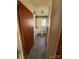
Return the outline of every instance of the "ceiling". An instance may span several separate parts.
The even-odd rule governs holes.
[[[35,15],[40,16],[44,16],[48,15],[49,5],[50,0],[19,0],[22,2],[27,6],[28,4],[30,8],[31,7],[33,10],[34,8]]]
[[[49,0],[30,0],[33,4],[35,6],[47,6],[49,2]]]
[[[28,0],[34,5],[36,12],[35,10],[36,15],[41,16],[49,15],[48,14],[49,2],[51,0]],[[43,13],[40,12],[44,11],[43,12]]]

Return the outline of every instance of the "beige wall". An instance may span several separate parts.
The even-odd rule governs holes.
[[[19,58],[17,59],[24,59],[22,46],[20,33],[19,29],[19,25],[17,20],[17,48],[19,52],[18,56],[19,54]],[[18,18],[17,19],[18,21]]]
[[[56,52],[59,40],[61,29],[61,22],[62,24],[61,19],[62,21],[61,16],[61,0],[53,0],[52,8],[51,12],[52,12],[50,17],[49,15],[50,19],[50,26],[49,33],[47,41],[47,59],[55,59]]]

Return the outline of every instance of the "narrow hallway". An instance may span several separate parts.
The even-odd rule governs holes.
[[[61,29],[62,25],[61,27],[61,2],[60,4],[61,0],[57,1],[58,0],[40,0],[42,1],[38,0],[26,0],[28,1],[24,0],[25,1],[20,0],[18,4],[18,14],[19,12],[18,17],[19,15],[18,20],[19,28],[21,31],[22,49],[23,47],[22,51],[24,59],[55,59],[56,57],[58,58],[62,59],[60,58],[61,57],[60,53],[58,56],[58,53],[56,56],[56,54],[59,50],[58,51],[56,50],[60,48],[61,47],[57,48],[58,47],[59,43],[58,45],[60,39]],[[59,56],[60,54],[60,57],[59,58]]]

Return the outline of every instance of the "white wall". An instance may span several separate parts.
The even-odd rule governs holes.
[[[49,33],[47,41],[47,59],[55,59],[55,57],[57,49],[58,44],[61,31],[61,23],[62,25],[61,19],[62,21],[61,16],[61,0],[53,0],[54,2],[52,3],[55,3],[51,6],[53,7],[51,11],[53,11],[50,13],[52,13],[50,17],[50,26]]]

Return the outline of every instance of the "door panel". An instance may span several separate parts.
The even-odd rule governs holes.
[[[33,28],[34,27],[33,20],[33,14],[20,2],[18,2],[18,7],[17,5],[18,9],[17,8],[18,12],[17,10],[19,18],[20,32],[21,30],[22,43],[24,56],[26,56],[25,58],[27,58],[27,55],[28,55],[32,47],[33,47],[34,41]]]

